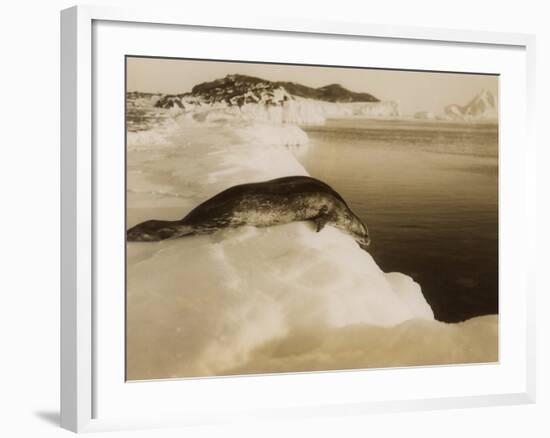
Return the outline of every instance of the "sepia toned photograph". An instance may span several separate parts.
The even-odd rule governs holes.
[[[499,166],[498,75],[462,73],[126,56],[126,379],[140,380],[473,364],[498,362],[499,266]]]

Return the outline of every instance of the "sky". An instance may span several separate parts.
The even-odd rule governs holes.
[[[242,74],[254,76],[273,81],[291,81],[314,87],[318,87],[334,83],[338,83],[352,91],[369,93],[381,100],[399,101],[402,114],[413,114],[419,111],[429,111],[440,114],[446,105],[453,103],[464,105],[482,90],[487,89],[498,97],[498,76],[490,75],[455,73],[437,73],[417,71],[390,70],[317,66],[300,66],[280,64],[262,64],[231,62],[129,57],[127,61],[127,91],[172,93],[181,93],[189,91],[195,84],[221,78],[229,74]]]

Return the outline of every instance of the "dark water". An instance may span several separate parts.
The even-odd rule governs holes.
[[[498,126],[432,122],[346,120],[330,120],[324,126],[304,128],[310,137],[311,148],[300,159],[310,174],[329,183],[344,197],[350,206],[368,225],[372,240],[369,251],[384,271],[399,271],[412,276],[420,285],[437,318],[444,321],[456,322],[480,315],[498,313]]]

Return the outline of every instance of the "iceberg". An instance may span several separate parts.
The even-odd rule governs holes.
[[[457,104],[451,104],[445,107],[445,115],[447,119],[454,120],[475,122],[476,121],[494,121],[498,120],[498,107],[497,100],[491,92],[485,89],[483,89],[465,105],[461,106]]]
[[[414,114],[414,119],[421,120],[435,120],[438,118],[437,117],[433,112],[427,111],[419,111]]]
[[[127,375],[130,380],[221,375],[477,362],[492,362],[498,359],[498,317],[493,315],[473,319],[456,325],[437,321],[418,284],[404,273],[384,273],[369,253],[359,248],[351,237],[330,226],[317,233],[310,223],[298,222],[267,228],[246,227],[221,230],[213,234],[151,243],[127,243]],[[342,104],[327,102],[319,107],[305,99],[260,114],[223,106],[187,113],[178,107],[171,119],[154,130],[128,135],[127,156],[127,228],[151,218],[171,220],[181,218],[199,203],[232,185],[292,175],[308,175],[295,156],[308,144],[306,132],[289,120],[311,120],[312,113],[324,117],[339,104],[364,108],[364,104]]]

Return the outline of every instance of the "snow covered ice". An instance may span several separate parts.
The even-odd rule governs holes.
[[[246,227],[221,230],[214,234],[152,243],[128,243],[127,259],[127,373],[129,380],[180,377],[479,362],[498,361],[498,317],[494,315],[475,318],[459,324],[447,324],[436,320],[417,283],[404,273],[383,273],[368,252],[362,250],[351,237],[328,225],[318,234],[310,223],[298,222],[267,228]],[[214,109],[198,117],[175,110],[158,129],[128,133],[128,203],[127,228],[147,219],[180,219],[201,202],[230,186],[292,175],[308,175],[294,155],[309,145],[307,135],[297,126],[272,117],[236,116],[230,112]]]

